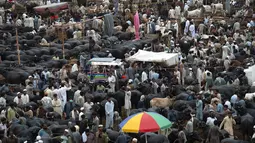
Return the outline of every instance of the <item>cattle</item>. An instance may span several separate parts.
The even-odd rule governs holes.
[[[213,3],[211,4],[212,10],[212,14],[216,14],[218,12],[222,14],[224,17],[225,13],[225,12],[223,8],[223,4],[219,3],[215,4]]]
[[[157,107],[162,108],[166,108],[173,105],[173,104],[175,100],[175,98],[171,98],[168,96],[164,98],[153,98],[150,102],[151,107],[153,108]]]

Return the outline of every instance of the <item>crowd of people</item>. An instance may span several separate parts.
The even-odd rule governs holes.
[[[120,130],[118,125],[125,117],[129,116],[132,109],[131,98],[131,90],[138,89],[139,85],[143,83],[151,83],[151,94],[165,95],[168,87],[174,85],[180,85],[187,86],[186,79],[192,79],[197,80],[197,85],[198,89],[189,100],[196,99],[196,104],[195,115],[192,114],[184,126],[179,126],[178,139],[178,143],[186,143],[189,136],[195,132],[193,125],[194,117],[203,122],[205,113],[210,112],[209,116],[206,120],[206,125],[210,127],[208,136],[205,140],[211,143],[216,143],[220,142],[219,130],[223,129],[228,133],[230,138],[235,138],[234,127],[236,123],[234,118],[239,115],[233,106],[238,103],[245,106],[245,99],[237,92],[228,99],[224,98],[218,90],[213,89],[213,86],[233,85],[237,86],[248,85],[248,79],[244,72],[230,80],[226,80],[221,72],[211,68],[211,62],[215,59],[218,66],[222,63],[223,71],[229,71],[232,66],[232,61],[239,60],[239,57],[245,55],[245,58],[254,58],[255,39],[254,34],[254,30],[255,24],[253,20],[247,22],[244,29],[241,25],[242,21],[236,20],[233,25],[228,25],[228,21],[226,21],[227,28],[223,22],[219,24],[210,17],[206,17],[198,26],[193,19],[185,18],[181,9],[185,9],[193,2],[188,1],[184,7],[177,6],[170,8],[168,18],[160,19],[160,15],[156,15],[158,12],[145,9],[139,11],[141,21],[139,34],[143,37],[144,33],[149,34],[154,34],[161,33],[158,42],[150,46],[144,47],[145,50],[173,52],[179,53],[179,63],[174,69],[170,69],[167,73],[169,75],[163,75],[159,67],[145,68],[144,63],[135,64],[126,62],[128,68],[120,67],[105,67],[108,72],[107,85],[101,84],[91,88],[90,84],[91,80],[88,76],[88,71],[86,63],[87,59],[81,54],[78,61],[68,70],[65,66],[61,69],[49,69],[45,68],[41,71],[37,70],[24,81],[25,87],[22,92],[18,92],[12,103],[6,103],[5,95],[3,93],[0,98],[0,105],[7,110],[2,110],[0,128],[2,132],[0,141],[10,143],[17,143],[18,139],[10,130],[11,125],[18,121],[21,123],[26,122],[26,118],[30,119],[34,117],[42,118],[54,121],[52,113],[45,110],[51,108],[56,114],[57,112],[61,119],[71,121],[62,135],[53,135],[47,124],[42,124],[41,128],[35,141],[36,143],[49,142],[48,139],[58,136],[62,143],[106,143],[110,142],[106,129],[111,129],[116,131]],[[50,28],[54,22],[67,21],[72,21],[79,22],[83,16],[80,12],[73,15],[56,16],[52,14],[50,23],[39,15],[29,14],[24,13],[15,20],[10,11],[5,18],[0,15],[0,25],[9,24],[33,28],[35,34],[44,29]],[[125,114],[121,114],[113,109],[115,105],[110,96],[106,97],[107,101],[104,107],[105,117],[105,121],[99,117],[98,113],[92,110],[93,105],[100,104],[95,102],[85,94],[93,92],[106,93],[114,93],[119,90],[124,90],[125,94],[124,104]],[[127,18],[122,30],[136,34],[133,19]],[[194,41],[187,55],[186,55],[180,47],[179,40]],[[123,133],[117,138],[116,143],[124,143],[129,142],[136,143],[140,139],[134,138],[130,138]],[[39,107],[35,110],[30,106],[26,106],[34,95],[43,96],[38,102]],[[90,37],[90,51],[101,36],[96,31],[97,36]],[[142,95],[137,107],[140,108],[145,108],[145,99],[147,95]],[[70,78],[70,74],[78,72],[77,80],[79,84],[76,86]],[[75,39],[81,38],[81,34],[77,35],[82,29],[75,29],[73,34]],[[126,85],[119,87],[119,81],[125,79],[128,81]],[[206,40],[202,40],[204,34],[213,35],[214,38],[209,38]],[[135,54],[135,49],[126,54],[127,57]],[[73,96],[68,95],[68,91],[76,89]],[[219,123],[217,116],[224,116],[223,120]],[[55,55],[51,60],[59,60],[59,55]],[[85,93],[82,89],[86,87],[90,88]],[[43,37],[42,43],[49,43]],[[18,108],[23,114],[23,116],[18,113]],[[223,47],[218,47],[220,41]],[[163,30],[169,30],[165,34]],[[171,37],[164,39],[164,36]],[[88,57],[92,58],[93,54]],[[8,37],[7,33],[4,37]]]

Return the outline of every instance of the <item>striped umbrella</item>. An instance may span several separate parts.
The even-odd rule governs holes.
[[[161,115],[157,113],[153,112],[141,112],[136,114],[135,114],[128,117],[119,124],[119,125],[123,132],[134,133],[141,133],[152,132],[156,132],[162,129],[166,129],[171,127],[172,125],[172,124],[168,119]]]

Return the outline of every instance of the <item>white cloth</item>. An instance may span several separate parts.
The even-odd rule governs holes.
[[[216,117],[212,118],[213,117],[208,117],[206,122],[206,126],[207,125],[211,127],[215,126],[214,121],[218,119]]]
[[[87,136],[85,130],[82,134],[82,141],[83,143],[87,142]]]
[[[226,101],[224,105],[227,105],[229,110],[230,108],[231,110],[231,105],[230,101]]]

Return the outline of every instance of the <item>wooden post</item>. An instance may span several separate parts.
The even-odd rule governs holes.
[[[18,31],[16,26],[16,42],[17,50],[18,62],[19,66],[20,64],[20,51],[19,46],[18,35]]]

